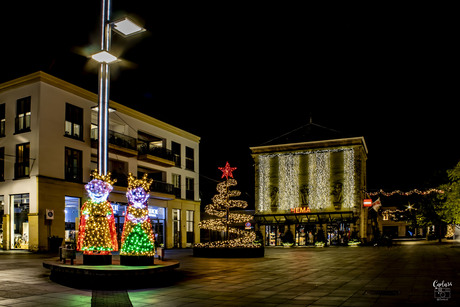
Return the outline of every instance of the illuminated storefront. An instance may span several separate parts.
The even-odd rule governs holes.
[[[261,231],[264,235],[266,245],[281,245],[285,234],[289,231],[292,233],[296,245],[300,246],[312,244],[319,241],[326,241],[331,244],[340,244],[347,241],[352,236],[366,238],[367,232],[365,223],[359,221],[366,221],[365,212],[361,210],[366,182],[366,170],[367,148],[363,137],[347,138],[255,147],[251,148],[256,165],[256,212],[255,217]]]

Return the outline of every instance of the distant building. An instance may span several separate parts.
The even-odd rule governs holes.
[[[313,244],[316,241],[327,241],[332,244],[346,243],[353,235],[358,239],[366,239],[368,235],[367,224],[367,209],[363,210],[364,191],[366,190],[366,171],[367,147],[363,137],[343,137],[339,132],[311,123],[257,147],[251,147],[252,155],[255,161],[255,219],[267,245],[281,245],[283,235],[290,229],[298,246]]]
[[[76,235],[78,228],[80,208],[87,198],[84,186],[89,180],[90,171],[97,168],[97,95],[74,85],[42,72],[38,72],[0,84],[0,247],[6,249],[48,250],[48,237],[55,236],[71,241]],[[119,235],[121,234],[127,200],[125,196],[129,171],[139,177],[146,173],[154,180],[150,191],[149,210],[157,241],[168,247],[184,247],[199,242],[200,201],[199,196],[199,137],[110,100],[109,147],[109,170],[118,181],[108,199],[113,203]]]

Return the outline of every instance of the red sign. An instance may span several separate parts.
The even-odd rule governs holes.
[[[311,211],[309,207],[299,207],[295,208],[291,208],[291,213],[299,214],[302,213],[310,213]]]
[[[371,207],[372,205],[372,199],[364,199],[363,202],[363,206],[366,207]]]

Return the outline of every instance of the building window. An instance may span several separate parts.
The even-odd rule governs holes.
[[[173,154],[174,158],[175,166],[181,168],[181,146],[180,144],[175,142],[171,142],[171,150]]]
[[[173,240],[173,246],[176,247],[181,247],[181,223],[180,219],[181,211],[180,209],[172,209],[173,222],[172,226]]]
[[[189,247],[193,245],[194,241],[194,211],[191,210],[187,210],[186,213],[186,222],[187,242],[187,247]]]
[[[5,103],[1,104],[0,105],[0,137],[4,137],[6,135],[5,126],[6,122],[5,111]]]
[[[195,166],[194,159],[194,149],[189,147],[186,147],[186,169],[189,170],[194,171],[194,164]]]
[[[65,147],[65,180],[75,182],[82,182],[82,151],[69,148]]]
[[[0,150],[0,181],[4,181],[4,166],[5,158],[4,151],[4,147],[1,147]]]
[[[30,131],[31,119],[31,96],[23,98],[17,100],[17,112],[15,126],[15,134],[19,133],[28,132]]]
[[[25,144],[20,144],[16,145],[16,151],[15,172],[15,179],[23,178],[25,177],[29,177],[30,173],[30,143],[23,143]]]
[[[70,104],[66,102],[65,125],[65,136],[81,140],[83,139],[83,109]]]
[[[190,200],[194,200],[194,178],[188,178],[187,176],[186,181],[186,199]]]
[[[173,187],[173,191],[174,195],[178,198],[181,198],[181,175],[173,174],[172,175]]]

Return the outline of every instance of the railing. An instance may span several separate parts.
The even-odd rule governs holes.
[[[169,194],[174,194],[174,189],[173,185],[165,182],[159,181],[153,181],[150,187],[150,190],[154,192],[164,193]]]
[[[116,145],[125,148],[131,149],[133,150],[137,150],[137,140],[134,138],[111,130],[109,130],[108,139],[110,144]],[[98,128],[92,128],[91,131],[91,139],[93,140],[97,140],[98,138]]]
[[[171,161],[174,161],[174,156],[171,150],[168,149],[163,147],[149,147],[149,145],[145,143],[140,145],[139,144],[138,149],[139,155],[146,154],[147,154],[161,158]]]

